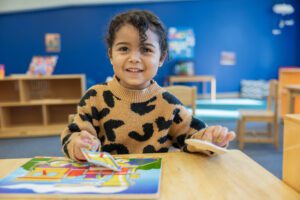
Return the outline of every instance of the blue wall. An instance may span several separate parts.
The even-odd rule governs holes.
[[[16,73],[25,73],[33,55],[50,55],[45,52],[44,39],[45,33],[61,33],[62,51],[58,54],[59,58],[55,74],[86,73],[89,86],[98,82],[103,82],[107,76],[112,75],[112,68],[107,57],[104,38],[108,22],[112,16],[121,11],[135,8],[151,10],[158,15],[167,27],[176,26],[193,27],[196,35],[195,64],[197,74],[208,74],[217,76],[217,92],[237,92],[240,88],[240,79],[265,79],[278,78],[278,66],[300,65],[300,59],[296,54],[299,50],[300,41],[298,35],[300,26],[297,20],[299,16],[297,10],[293,17],[296,22],[295,26],[286,28],[280,36],[271,35],[271,31],[276,25],[278,18],[272,11],[273,0],[199,0],[199,1],[132,4],[124,5],[122,4],[78,7],[0,15],[0,63],[5,64],[7,74]],[[236,51],[237,61],[236,66],[223,66],[219,65],[221,51]],[[166,76],[173,72],[174,61],[169,61],[160,70],[156,79],[161,85]],[[297,1],[293,1],[295,8],[299,8]]]

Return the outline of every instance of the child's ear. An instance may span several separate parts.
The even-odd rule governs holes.
[[[107,53],[110,60],[111,63],[112,56],[112,52],[110,48],[108,48]]]
[[[162,54],[160,59],[159,66],[160,68],[162,66],[167,56],[167,53],[166,52]]]
[[[112,52],[111,48],[108,48],[107,53],[110,59],[112,58]]]

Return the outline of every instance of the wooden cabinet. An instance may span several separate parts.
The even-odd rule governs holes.
[[[299,192],[300,192],[300,158],[300,131],[299,133],[300,127],[300,115],[298,114],[288,114],[284,119],[284,132],[283,153],[283,181],[285,182]]]
[[[52,76],[43,76],[39,77],[31,76],[14,76],[3,79],[0,80],[0,138],[21,137],[39,136],[54,135],[58,135],[67,124],[68,122],[68,115],[76,112],[79,101],[85,90],[85,75],[54,75]]]
[[[280,104],[279,102],[280,108],[280,116],[283,117],[284,117],[284,115],[288,113],[289,105],[288,92],[285,86],[290,85],[295,85],[299,84],[300,86],[300,68],[280,68],[279,73],[279,92]],[[300,113],[300,97],[296,97],[295,99],[294,110],[295,108],[294,113]]]

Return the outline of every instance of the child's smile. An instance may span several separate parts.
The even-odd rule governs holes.
[[[132,73],[134,76],[134,74],[138,74],[143,72],[145,71],[141,68],[143,67],[127,67],[129,68],[125,68],[126,72]]]
[[[129,68],[125,70],[131,73],[138,73],[143,72],[143,70],[138,68]]]
[[[140,40],[140,36],[138,31],[133,25],[126,24],[121,27],[118,31],[115,36],[115,40],[110,51],[110,60],[113,66],[115,74],[120,80],[120,84],[127,88],[132,89],[143,89],[150,85],[150,82],[156,74],[159,66],[162,64],[164,59],[161,59],[161,55],[158,37],[154,32],[149,29],[146,32],[147,39],[141,44]]]

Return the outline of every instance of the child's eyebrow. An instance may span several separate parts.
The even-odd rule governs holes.
[[[156,46],[151,43],[144,43],[140,46],[150,46],[154,48],[156,48],[154,47]]]
[[[121,45],[128,45],[130,43],[124,42],[119,42],[115,44],[116,46]]]

